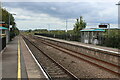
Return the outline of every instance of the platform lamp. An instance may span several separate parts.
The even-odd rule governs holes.
[[[115,5],[118,5],[118,30],[119,28],[120,30],[120,2],[119,0],[118,4]],[[119,48],[118,51],[118,53],[120,53],[120,49]],[[119,29],[118,31],[118,34],[120,34]],[[119,46],[120,44],[119,42],[118,44]],[[118,47],[120,48],[120,47],[120,46]]]
[[[10,23],[11,15],[17,15],[13,13],[11,13],[13,14],[9,13],[9,21],[8,26],[9,24],[8,29],[8,39],[7,44],[10,40]]]
[[[10,29],[10,24],[11,14],[9,12],[9,27]],[[13,13],[12,15],[17,15]]]

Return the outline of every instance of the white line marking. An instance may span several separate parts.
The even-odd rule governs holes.
[[[34,55],[33,54],[24,40],[23,41],[26,46],[28,50],[31,54],[33,58],[43,73],[45,77],[49,80],[51,80],[49,78],[41,66],[38,62]]]
[[[107,50],[99,48],[89,46],[83,45],[80,46],[84,46],[90,48],[96,49],[109,52],[119,54],[118,52],[114,51]]]

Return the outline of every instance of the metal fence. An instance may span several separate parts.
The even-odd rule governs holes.
[[[120,36],[116,35],[112,36],[113,37],[108,37],[104,35],[105,36],[101,35],[103,36],[99,36],[98,40],[100,41],[100,44],[97,45],[109,47],[116,48],[120,49]],[[35,33],[35,35],[39,35],[49,37],[62,39],[67,40],[73,41],[77,41],[81,42],[81,36],[79,35],[63,34],[59,34],[61,35],[56,34],[52,34],[42,33]]]
[[[39,35],[49,37],[61,39],[73,41],[79,41],[80,43],[81,39],[81,36],[79,35],[66,34],[58,34],[60,35],[56,34],[52,34],[40,33],[35,33],[35,35]]]

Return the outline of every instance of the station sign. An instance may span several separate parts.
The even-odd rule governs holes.
[[[6,24],[0,24],[0,26],[6,26]]]
[[[108,25],[99,25],[99,28],[107,28]]]

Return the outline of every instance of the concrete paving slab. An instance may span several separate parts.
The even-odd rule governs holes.
[[[17,37],[7,45],[6,49],[2,54],[2,78],[17,78],[17,45],[18,37]]]
[[[21,38],[23,37],[18,36],[16,37],[15,37],[13,41],[10,42],[7,46],[5,50],[1,55],[0,53],[0,77],[2,77],[2,80],[6,79],[9,80],[9,79],[11,80],[15,79],[13,80],[17,80],[18,78],[18,74],[19,70],[18,72],[19,54],[18,54],[20,51],[20,68],[21,66],[20,70],[21,80],[28,80],[29,77],[29,80],[34,80],[32,79],[37,80],[35,79],[39,80],[38,79],[42,80],[40,79],[44,80],[42,79],[46,80],[44,75],[43,72],[42,72],[37,64],[31,54],[26,46],[26,45],[23,39]],[[20,48],[18,47],[20,44]],[[20,42],[20,43],[17,42],[21,41]]]
[[[15,39],[9,43],[6,48],[6,49],[2,54],[2,78],[5,79],[16,79],[17,80],[18,76],[18,41],[19,37],[15,37],[17,38],[13,38]],[[21,59],[20,58],[21,62],[20,60],[21,64],[20,62],[21,66],[21,78],[28,78],[26,69],[23,57],[22,53],[20,50],[21,54],[20,56],[22,57],[20,57]],[[20,49],[21,51],[21,48]]]

